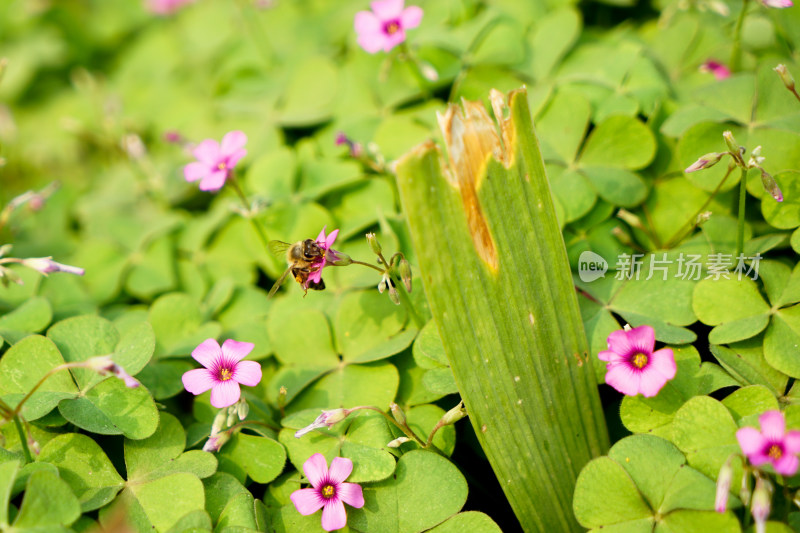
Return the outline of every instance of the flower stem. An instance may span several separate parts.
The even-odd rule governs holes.
[[[731,72],[736,72],[740,70],[741,64],[741,38],[743,22],[747,11],[748,4],[748,0],[743,0],[743,4],[735,25],[732,50],[729,64]]]
[[[389,275],[394,283],[400,302],[405,308],[419,330],[426,324],[417,312],[406,291],[404,283],[391,273],[389,264],[382,255],[378,255],[381,263],[386,266],[386,270],[369,263],[353,260],[352,263],[368,267],[381,273]]]
[[[13,418],[19,437],[22,449],[27,463],[32,463],[33,461],[27,442],[27,438],[21,424],[19,414],[14,414]]]
[[[250,212],[250,206],[245,195],[242,190],[235,176],[231,175],[230,179],[228,180],[239,198],[246,212],[249,213],[247,217],[260,239],[264,247],[265,251],[269,251],[268,240],[266,235],[260,224],[255,220]]]
[[[417,312],[406,290],[404,283],[394,275],[390,274],[397,290],[397,293],[401,303],[406,309],[417,327],[420,331],[424,327],[425,323],[421,317]]]
[[[446,425],[444,424],[441,419],[432,430],[428,437],[427,441],[426,446],[430,446],[432,445],[432,441],[437,431]]]
[[[446,457],[446,455],[429,441],[425,442],[419,437],[414,432],[408,425],[407,422],[402,424],[400,423],[387,413],[377,407],[369,406],[363,406],[352,408],[351,411],[358,410],[372,410],[379,413],[388,421],[395,426],[408,437],[413,440],[416,441],[421,448],[430,450],[440,454],[441,455]]]
[[[406,308],[407,311],[416,325],[420,330],[424,327],[425,323],[417,312],[407,293],[404,282],[393,273],[391,263],[386,261],[382,254],[378,253],[378,257],[381,262],[386,268],[385,273],[389,275],[397,290],[397,292],[401,305]]]
[[[739,193],[738,219],[736,249],[736,255],[733,257],[739,257],[743,252],[744,239],[745,219],[746,187],[747,168],[741,168],[741,173]]]
[[[45,374],[23,398],[11,412],[11,415],[16,418],[19,414],[24,404],[45,381],[54,374],[62,370],[73,368],[86,368],[88,364],[84,361],[82,362],[75,362],[59,365],[53,368]]]
[[[706,210],[707,207],[719,192],[735,167],[730,165],[725,175],[703,204],[681,229],[671,238],[665,243],[665,248],[670,249],[678,243],[692,231],[696,226],[697,217]]]
[[[353,264],[357,264],[368,267],[377,271],[381,273],[382,274],[386,271],[376,266],[369,263],[359,261],[355,260],[351,260]]]
[[[227,431],[233,431],[242,427],[249,425],[261,426],[270,430],[277,432],[279,432],[281,428],[268,424],[264,422],[251,420],[245,420],[231,426]]]

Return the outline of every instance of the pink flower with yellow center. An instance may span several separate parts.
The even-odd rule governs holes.
[[[607,339],[608,350],[598,353],[599,359],[607,362],[606,383],[625,395],[634,396],[640,393],[646,397],[654,397],[666,383],[674,377],[677,370],[672,349],[664,348],[654,352],[655,338],[653,327],[644,325],[636,328],[613,331]]]
[[[751,427],[742,428],[737,431],[736,436],[742,450],[752,465],[759,466],[770,462],[778,474],[791,476],[796,473],[800,464],[797,455],[800,451],[800,431],[794,430],[786,432],[784,415],[778,410],[764,412],[759,418],[761,431]]]
[[[290,497],[298,512],[303,515],[310,515],[322,508],[321,526],[325,531],[332,531],[345,527],[347,519],[344,503],[356,508],[364,507],[364,501],[362,489],[358,484],[343,482],[351,474],[353,466],[351,459],[339,457],[334,458],[329,469],[325,458],[322,454],[316,453],[309,458],[303,465],[303,472],[313,488],[300,489],[293,492]]]
[[[186,390],[195,395],[211,390],[210,402],[214,407],[219,408],[227,407],[236,403],[241,396],[240,385],[255,386],[260,382],[262,375],[261,365],[253,361],[241,361],[244,357],[250,353],[254,347],[253,343],[235,341],[231,339],[226,340],[220,348],[216,340],[210,338],[199,345],[192,353],[192,357],[205,368],[190,370],[183,374],[182,381]]]
[[[184,168],[184,176],[187,181],[192,182],[200,180],[199,189],[205,191],[216,191],[223,187],[226,181],[230,176],[234,167],[248,152],[243,148],[247,141],[247,137],[242,131],[231,131],[223,137],[221,144],[212,139],[206,139],[199,143],[192,152],[198,161],[187,164]]]
[[[410,6],[404,9],[404,0],[377,0],[371,3],[372,11],[361,11],[356,14],[354,24],[355,30],[358,35],[357,42],[364,50],[370,53],[375,53],[382,49],[387,52],[405,41],[406,37],[405,30],[412,29],[419,25],[424,12],[419,6]]]

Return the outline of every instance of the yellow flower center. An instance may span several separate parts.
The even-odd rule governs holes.
[[[398,23],[393,21],[394,22],[390,22],[385,26],[385,30],[387,34],[391,35],[399,31],[400,27]]]
[[[229,369],[225,368],[223,368],[220,372],[220,380],[222,381],[226,381],[231,379],[232,377],[232,373]]]
[[[776,460],[780,459],[782,457],[783,453],[781,449],[778,445],[774,444],[770,446],[767,454],[771,459]]]
[[[634,355],[631,361],[633,365],[640,369],[647,365],[648,361],[648,356],[640,352]]]
[[[226,163],[224,162],[220,162],[217,166],[218,169],[221,170],[225,170],[226,168]]]
[[[324,498],[329,499],[333,497],[335,492],[334,487],[331,485],[326,485],[322,488],[321,493]]]

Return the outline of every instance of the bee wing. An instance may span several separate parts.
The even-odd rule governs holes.
[[[268,298],[271,298],[277,291],[285,280],[288,275],[292,269],[294,265],[290,265],[284,272],[276,282],[275,282],[268,295]],[[279,242],[277,241],[271,241],[274,242]]]
[[[275,240],[271,240],[268,244],[269,251],[274,255],[281,258],[285,257],[286,252],[292,244],[281,241]]]

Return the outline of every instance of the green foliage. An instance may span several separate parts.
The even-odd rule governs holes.
[[[574,504],[576,516],[581,524],[595,532],[614,526],[614,531],[694,531],[698,528],[711,528],[715,531],[740,531],[738,521],[730,511],[721,514],[714,511],[715,483],[696,469],[686,465],[687,461],[682,452],[668,441],[655,436],[635,435],[618,441],[606,456],[595,459],[586,466],[577,481]]]
[[[712,481],[730,453],[740,451],[734,433],[768,410],[783,409],[789,429],[798,429],[800,314],[800,104],[773,69],[780,62],[799,77],[800,11],[749,2],[737,42],[738,2],[723,16],[718,2],[657,2],[544,0],[407,0],[425,9],[421,25],[407,32],[408,48],[369,54],[358,46],[352,19],[369,1],[194,2],[164,17],[148,12],[144,0],[0,3],[0,101],[0,212],[14,197],[59,179],[59,187],[0,216],[0,245],[13,244],[0,258],[47,257],[86,269],[84,277],[3,263],[12,279],[0,295],[0,530],[46,532],[121,528],[124,519],[134,531],[320,531],[319,514],[300,517],[288,496],[300,486],[303,463],[313,452],[354,461],[349,481],[363,484],[367,506],[347,509],[349,531],[514,531],[514,517],[483,502],[483,472],[462,462],[454,426],[440,427],[432,439],[441,456],[412,441],[387,448],[403,432],[373,411],[357,411],[336,426],[293,437],[325,410],[366,405],[385,411],[395,401],[423,441],[464,392],[473,426],[490,460],[497,419],[480,411],[484,401],[514,402],[497,391],[515,390],[511,377],[533,375],[544,347],[509,332],[538,305],[552,300],[557,315],[534,314],[534,333],[582,337],[575,346],[581,360],[593,359],[621,325],[650,325],[675,354],[678,373],[654,398],[624,397],[619,407],[622,425],[635,435],[618,441],[606,457],[600,444],[583,453],[558,439],[575,429],[526,385],[523,412],[500,440],[580,457],[542,470],[547,482],[525,483],[521,472],[538,458],[510,452],[500,484],[533,493],[577,477],[578,489],[541,508],[602,531],[737,531],[745,512],[736,499],[742,468],[737,461],[728,514],[711,512]],[[470,310],[488,283],[482,269],[457,255],[453,238],[433,246],[439,227],[455,224],[454,216],[433,218],[443,207],[424,168],[412,175],[429,205],[430,232],[415,230],[414,209],[395,182],[396,161],[418,143],[440,140],[436,115],[461,98],[489,103],[489,91],[524,87],[549,184],[528,197],[497,185],[501,165],[489,164],[492,213],[508,235],[501,259],[512,264],[499,305]],[[267,292],[287,266],[265,249],[253,221],[271,238],[293,243],[339,227],[336,249],[378,267],[363,233],[376,232],[387,258],[401,251],[412,265],[414,314],[375,290],[381,275],[358,265],[325,268],[326,290],[302,294],[290,275],[274,299]],[[262,364],[262,382],[242,390],[250,409],[218,453],[202,452],[217,412],[206,393],[192,399],[180,378],[198,365],[190,353],[207,338],[254,342],[249,358]],[[181,179],[193,145],[231,130],[246,131],[248,155],[235,167],[248,212],[229,185],[212,195]],[[714,168],[683,172],[703,154],[724,151],[723,131],[732,131],[748,159],[757,145],[785,200],[766,195],[758,168],[745,174],[744,266],[758,268],[755,276],[735,274],[739,172],[726,154]],[[533,216],[518,203],[550,205],[545,217],[561,230],[569,264],[543,260],[528,223]],[[603,433],[601,410],[580,391],[604,380],[604,364],[584,364],[587,384],[554,383],[553,401],[578,395],[586,426]],[[797,484],[776,478],[775,507],[766,531],[800,530],[800,516],[778,497]],[[142,385],[131,390],[117,377],[79,366],[96,356],[108,356]],[[587,282],[580,277],[581,254],[590,250],[608,262],[604,277]],[[475,355],[470,367],[461,368],[448,347],[458,335]],[[618,261],[624,255],[642,254],[640,276],[624,276]],[[711,59],[733,68],[732,76],[720,80],[698,68]],[[494,361],[514,353],[520,364],[487,373],[480,357]],[[708,263],[730,254],[730,276],[715,277]],[[357,157],[334,142],[340,130],[359,146]],[[692,255],[702,264],[696,276],[686,276],[680,261]],[[508,339],[511,349],[480,349],[494,335]],[[466,296],[444,302],[436,291],[442,285]],[[537,157],[519,176],[542,178]],[[480,396],[470,384],[480,378],[492,383]],[[574,308],[571,282],[577,287],[581,326]],[[466,475],[474,495],[465,513]],[[442,326],[444,308],[459,329]],[[431,257],[444,263],[436,282]],[[522,430],[534,420],[542,423],[539,432]],[[523,529],[536,530],[536,523],[520,518]],[[618,396],[603,407],[613,413]]]

